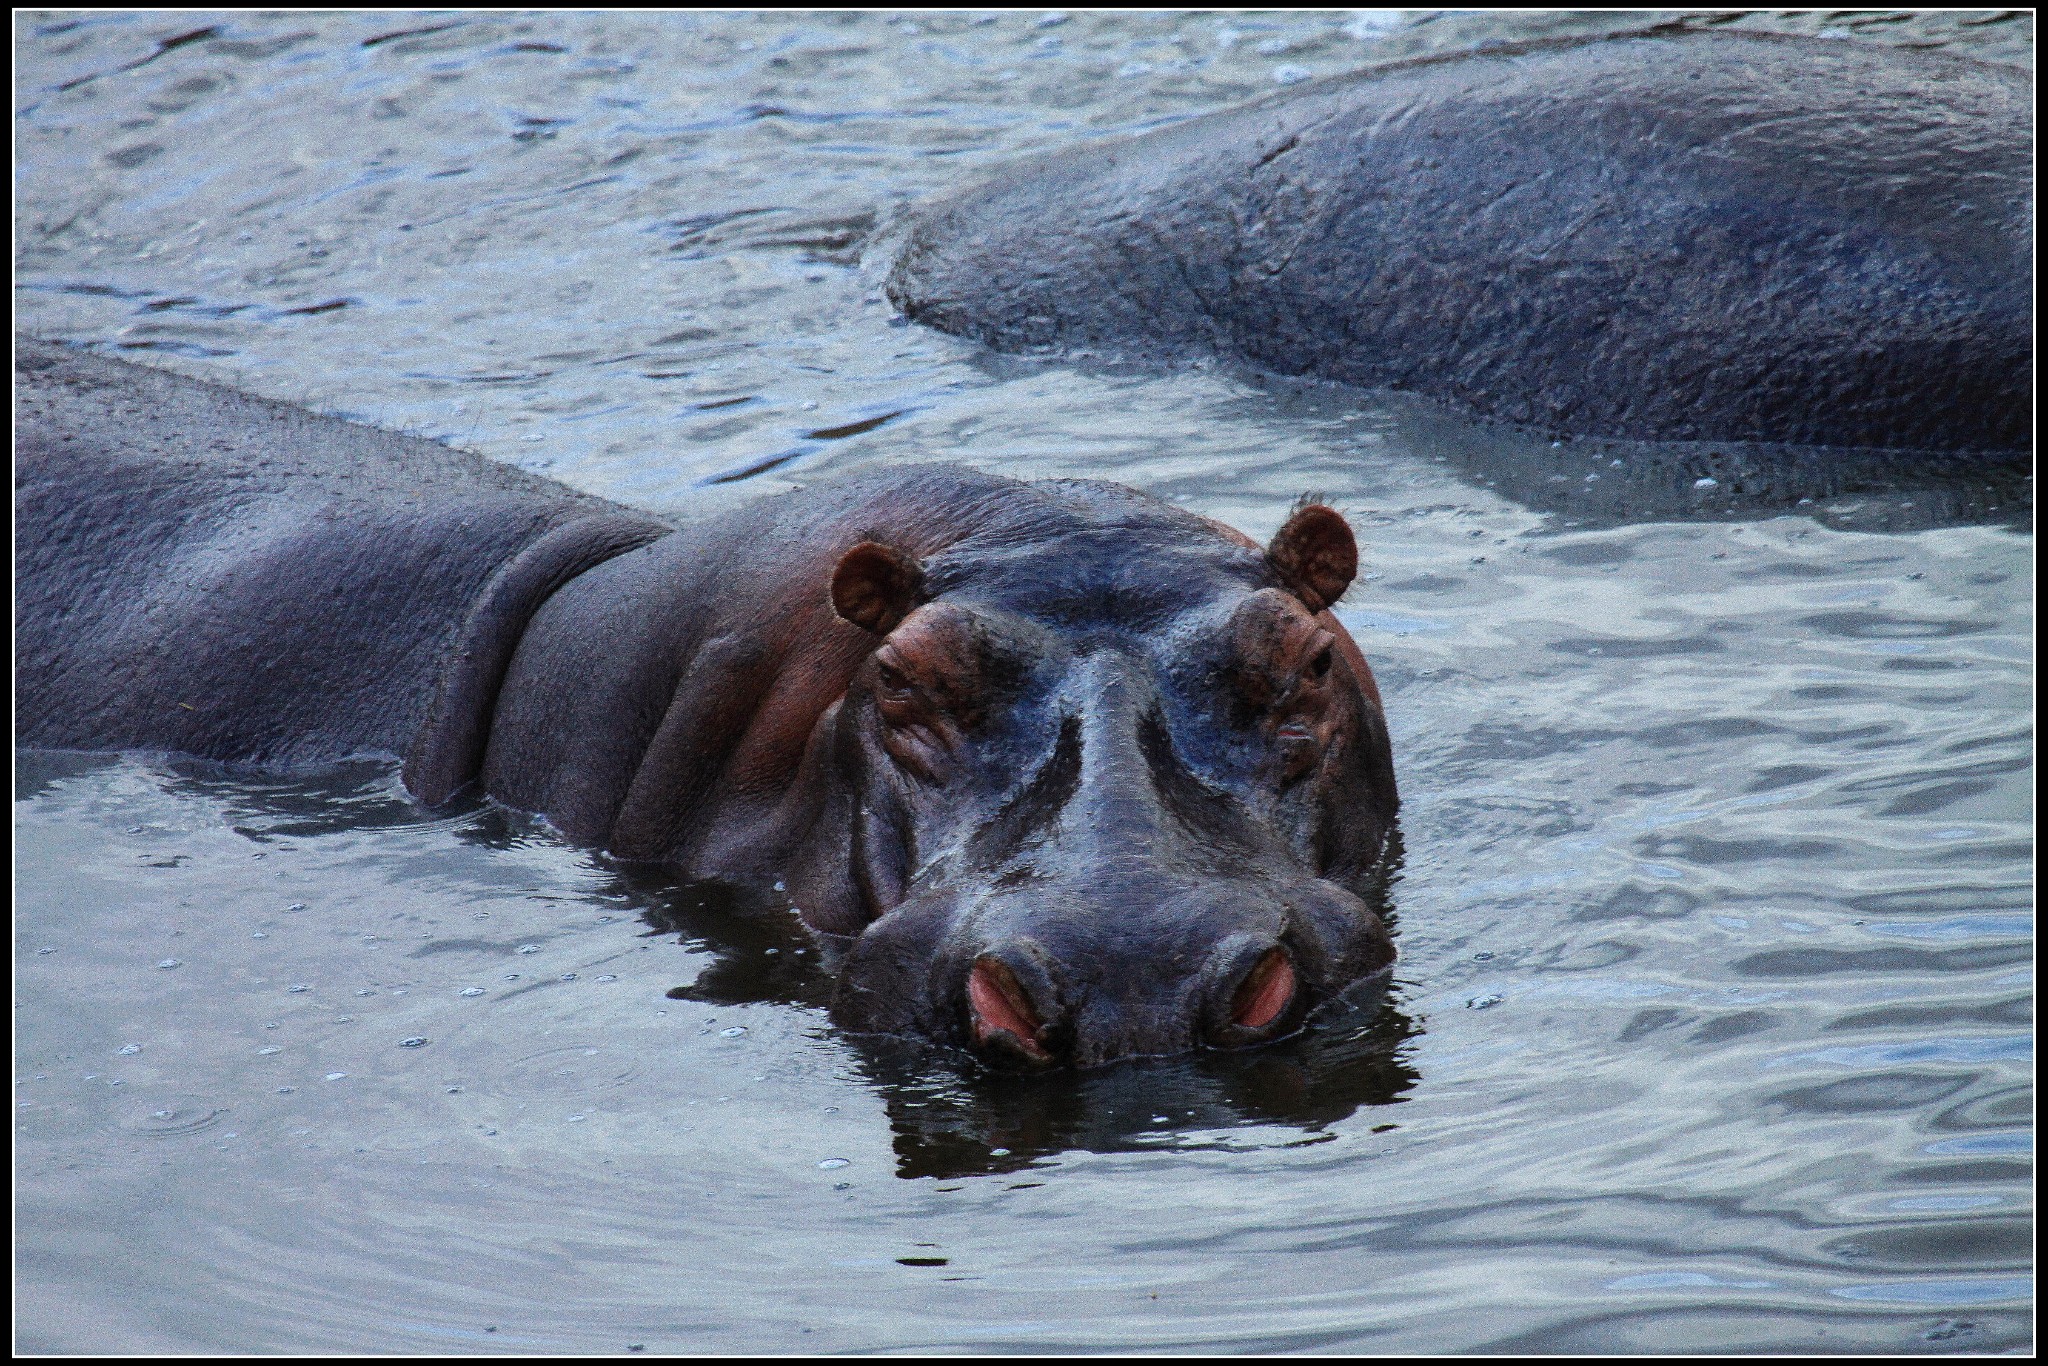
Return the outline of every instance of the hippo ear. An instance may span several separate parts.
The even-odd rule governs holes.
[[[834,608],[841,617],[878,635],[886,635],[924,600],[925,578],[920,562],[899,550],[872,540],[854,546],[842,556],[833,572],[830,591]]]
[[[1284,526],[1275,535],[1266,552],[1266,560],[1289,590],[1302,600],[1311,612],[1318,612],[1332,605],[1344,592],[1357,572],[1358,557],[1355,539],[1343,516],[1323,504],[1308,503],[1298,506]]]

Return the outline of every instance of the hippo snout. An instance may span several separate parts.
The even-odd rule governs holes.
[[[1296,1031],[1318,1000],[1392,959],[1392,948],[1372,911],[1335,888],[1322,897],[1297,896],[1291,906],[1199,891],[1134,908],[1051,898],[1032,904],[1005,898],[964,908],[908,904],[867,928],[847,960],[834,1013],[847,1028],[880,1033],[920,1033],[952,1040],[990,1065],[1031,1072],[1061,1066],[1092,1067],[1125,1058],[1256,1046]]]
[[[1291,951],[1269,935],[1236,934],[1220,942],[1197,971],[1178,980],[1155,963],[1095,974],[1093,984],[1077,988],[1038,944],[1028,941],[981,953],[973,958],[960,993],[961,1037],[974,1052],[995,1064],[1036,1070],[1064,1063],[1083,1067],[1124,1057],[1175,1053],[1197,1047],[1235,1048],[1259,1044],[1290,1031],[1299,1023],[1306,994]]]

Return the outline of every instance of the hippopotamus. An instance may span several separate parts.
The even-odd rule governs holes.
[[[847,1030],[935,1039],[1023,1069],[1258,1043],[1294,1031],[1313,1007],[1389,966],[1394,946],[1368,899],[1384,867],[1398,805],[1384,708],[1369,666],[1331,608],[1356,575],[1357,544],[1339,512],[1305,500],[1264,547],[1224,525],[1107,481],[1021,481],[945,464],[880,470],[761,499],[731,514],[677,525],[442,446],[57,346],[20,341],[17,366],[17,743],[34,748],[185,753],[231,765],[286,768],[380,753],[402,758],[405,788],[429,807],[472,787],[628,864],[657,864],[678,877],[785,890],[807,924],[843,948],[831,1011]]]
[[[1945,53],[1753,31],[1655,31],[1630,35],[1533,41],[1377,65],[1134,136],[1103,139],[1020,162],[911,212],[884,288],[905,317],[1003,350],[1088,353],[1135,363],[1217,358],[1258,371],[1422,395],[1458,411],[1555,434],[1663,442],[1742,441],[1948,453],[2026,449],[2031,435],[2032,78],[2028,72]]]

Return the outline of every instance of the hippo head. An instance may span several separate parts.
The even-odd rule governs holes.
[[[1301,505],[1265,550],[1228,528],[1117,489],[1132,505],[1057,534],[958,545],[922,563],[886,542],[864,541],[839,558],[829,590],[837,612],[876,638],[829,726],[853,824],[852,871],[868,921],[846,953],[832,1013],[849,1030],[948,1038],[996,1062],[1031,1068],[1258,1043],[1294,1031],[1312,1005],[1390,963],[1395,953],[1382,923],[1361,896],[1390,835],[1396,799],[1387,732],[1370,669],[1329,608],[1356,574],[1356,545],[1343,517],[1324,505]]]

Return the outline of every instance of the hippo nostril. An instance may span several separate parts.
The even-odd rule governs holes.
[[[1275,946],[1260,956],[1238,987],[1232,998],[1231,1015],[1233,1023],[1245,1029],[1256,1030],[1268,1027],[1286,1011],[1296,994],[1297,978],[1290,956],[1283,948]]]
[[[967,989],[974,1039],[977,1046],[1008,1045],[1029,1061],[1039,1063],[1052,1061],[1043,1043],[1045,1027],[1028,994],[1008,965],[992,957],[977,958],[969,975]]]

